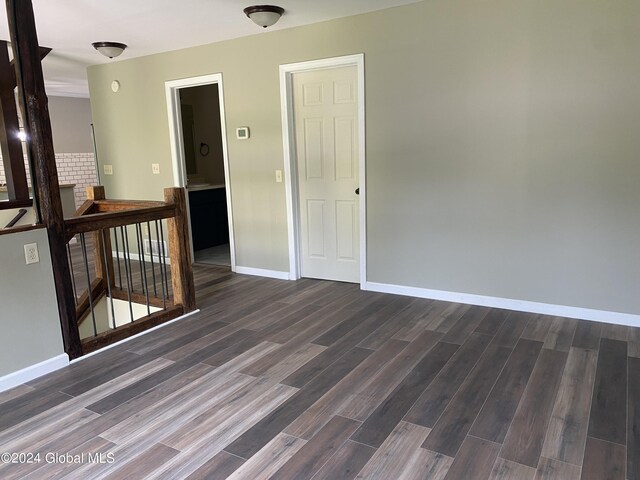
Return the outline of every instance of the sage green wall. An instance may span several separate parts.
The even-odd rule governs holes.
[[[8,374],[60,355],[64,353],[59,320],[47,233],[45,228],[26,232],[0,236],[0,325],[0,376]],[[25,265],[23,244],[38,243],[40,263],[29,265]]]
[[[606,2],[591,0],[502,0],[430,1],[333,21],[89,68],[90,91],[101,161],[114,164],[114,176],[104,180],[111,197],[160,198],[162,188],[172,182],[164,81],[222,71],[224,80],[233,209],[239,266],[288,271],[286,212],[284,184],[274,183],[274,170],[283,168],[282,134],[278,69],[279,64],[364,52],[366,68],[368,281],[640,314],[640,264],[638,208],[640,204],[640,55],[640,2],[629,0]],[[251,127],[251,140],[238,142],[231,133],[242,124]],[[115,78],[122,83],[121,93],[113,94],[108,87]],[[151,162],[161,162],[162,175],[151,176]]]

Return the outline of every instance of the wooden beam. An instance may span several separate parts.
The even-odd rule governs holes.
[[[96,200],[94,203],[96,209],[95,213],[120,212],[135,209],[152,208],[165,206],[164,202],[152,201],[126,200]]]
[[[18,136],[19,130],[19,122],[14,91],[15,87],[15,71],[10,65],[8,50],[8,42],[0,40],[0,148],[5,169],[5,175],[9,200],[28,200],[30,195],[28,187],[21,140]]]
[[[17,80],[15,70],[15,60],[11,60],[9,64],[10,69],[9,73],[11,81],[10,83],[11,89],[15,89],[17,86]],[[40,60],[44,59],[53,49],[46,47],[40,47]],[[8,49],[11,43],[4,41],[1,42],[6,44]]]
[[[128,302],[130,297],[132,302],[146,306],[147,300],[147,295],[134,292],[129,292],[119,288],[112,288],[111,294],[112,298]],[[165,305],[169,306],[173,303],[171,298],[162,299],[162,298],[150,295],[148,299],[150,306],[158,308],[164,308]]]
[[[12,87],[14,90],[17,86],[17,81],[15,71],[15,60],[11,60],[10,65],[11,71],[10,73],[12,77]],[[41,47],[39,48],[40,52],[40,60],[44,59],[52,50],[51,48],[45,47]],[[9,42],[4,42],[8,44],[9,46]]]
[[[196,309],[194,280],[189,241],[189,235],[185,192],[184,188],[165,188],[164,193],[165,203],[175,206],[175,216],[167,220],[169,241],[169,256],[171,260],[171,275],[173,291],[174,304],[183,306],[186,314]]]
[[[24,124],[30,135],[29,150],[33,166],[32,177],[37,208],[42,222],[47,228],[64,348],[71,359],[79,357],[83,353],[75,316],[75,303],[66,246],[64,219],[49,116],[48,100],[46,96],[32,2],[31,0],[6,0],[9,29],[14,55],[18,88],[23,100],[22,104]]]
[[[87,338],[82,341],[82,347],[85,354],[96,350],[115,342],[131,336],[168,321],[177,318],[185,313],[182,306],[174,306],[161,311],[156,312],[129,323],[107,331],[96,336]]]

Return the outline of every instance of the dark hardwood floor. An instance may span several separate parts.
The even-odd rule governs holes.
[[[354,285],[305,279],[291,282],[231,274],[227,268],[195,266],[200,312],[0,395],[0,452],[28,454],[14,459],[20,463],[0,463],[0,479],[127,479],[150,478],[175,479],[398,479],[639,479],[640,467],[640,329],[360,291]]]

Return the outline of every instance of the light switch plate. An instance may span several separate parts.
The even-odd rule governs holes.
[[[278,183],[282,183],[283,179],[282,174],[282,170],[276,170],[275,172],[276,182]]]
[[[160,166],[158,163],[154,163],[153,165],[152,163],[152,173],[157,175],[160,174]]]
[[[105,175],[112,175],[113,173],[113,169],[112,165],[104,165],[103,170]]]
[[[249,127],[238,127],[236,130],[236,138],[240,140],[244,140],[249,138],[250,136],[250,132]]]

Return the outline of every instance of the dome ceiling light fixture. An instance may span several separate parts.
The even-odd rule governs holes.
[[[242,11],[256,24],[265,28],[274,25],[284,13],[284,9],[282,7],[270,5],[257,5],[253,6],[249,6]]]
[[[105,56],[109,58],[113,58],[117,57],[122,54],[127,47],[127,45],[122,43],[114,42],[95,42],[91,44],[98,52]]]

